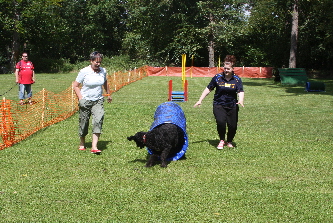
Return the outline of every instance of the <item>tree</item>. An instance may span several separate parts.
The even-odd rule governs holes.
[[[329,0],[313,1],[303,1],[299,0],[299,24],[300,22],[299,29],[298,52],[297,56],[298,66],[308,68],[324,70],[333,69],[333,13],[332,15],[333,7],[333,1]]]
[[[92,0],[88,1],[84,0],[64,0],[54,7],[49,8],[49,13],[45,12],[45,6],[41,6],[39,10],[39,18],[35,17],[31,17],[30,23],[33,29],[29,37],[32,45],[39,47],[34,49],[40,54],[49,59],[56,59],[63,58],[70,59],[73,63],[77,60],[83,60],[87,58],[91,51],[96,50],[110,55],[118,53],[121,47],[122,31],[122,26],[121,22],[123,10],[118,0],[106,0],[100,1]]]
[[[38,10],[40,7],[40,5],[44,6],[47,10],[48,6],[57,5],[60,0],[46,0],[41,2],[24,0],[1,0],[0,4],[1,10],[0,17],[2,22],[4,30],[11,34],[11,44],[7,48],[11,51],[10,66],[13,71],[15,64],[19,57],[19,50],[23,51],[27,50],[26,47],[26,38],[29,34],[30,23],[26,22],[32,17],[37,17],[41,15]],[[25,44],[21,44],[22,40]]]
[[[289,26],[290,22],[288,11],[289,7],[285,1],[277,0],[257,0],[252,2],[251,7],[252,7],[245,35],[241,43],[246,46],[243,55],[244,63],[248,66],[267,66],[280,67],[288,65],[288,61],[290,49],[290,35]]]
[[[0,62],[4,63],[10,56],[12,68],[19,57],[19,51],[28,50],[37,68],[42,68],[46,71],[55,71],[52,62],[61,67],[61,61],[73,62],[85,60],[91,51],[96,50],[101,51],[108,56],[121,55],[132,60],[155,66],[173,65],[180,66],[182,54],[186,54],[190,57],[194,56],[195,66],[216,66],[217,57],[233,54],[238,58],[238,65],[251,66],[269,66],[280,67],[284,65],[292,67],[300,66],[305,68],[328,69],[333,69],[333,1],[328,0],[193,0],[76,0],[0,0]],[[294,14],[296,19],[291,19]]]
[[[7,49],[11,49],[10,60],[10,68],[13,72],[14,68],[14,67],[19,55],[19,33],[21,30],[20,22],[21,12],[20,2],[19,2],[15,0],[9,1],[11,0],[2,0],[0,3],[1,12],[0,16],[2,23],[3,30],[10,34],[8,35],[11,35],[11,39],[10,43],[7,41]],[[6,40],[9,40],[8,36],[7,36]]]
[[[155,63],[163,63],[167,65],[172,63],[181,65],[181,54],[189,54],[193,55],[197,50],[200,38],[197,34],[193,23],[195,23],[195,16],[197,12],[196,3],[199,0],[175,0],[171,1],[159,0],[152,1],[146,0],[147,1],[128,0],[126,6],[127,15],[126,24],[127,31],[123,43],[122,53],[130,54],[132,58],[137,58]]]
[[[333,16],[331,12],[333,9],[333,1],[329,0],[314,1],[310,0],[256,0],[252,2],[251,15],[249,19],[247,37],[242,39],[249,49],[244,52],[246,63],[255,66],[270,66],[277,67],[286,66],[290,63],[289,67],[296,67],[296,61],[298,67],[321,69],[333,68],[333,48],[333,38],[331,38],[333,31]],[[295,19],[293,19],[292,15],[295,15]]]
[[[290,49],[289,68],[296,68],[297,47],[298,37],[298,15],[299,17],[298,8],[298,0],[294,0],[292,13],[291,32],[291,39],[290,43],[291,43]]]
[[[215,66],[215,52],[227,54],[231,54],[238,49],[234,49],[236,44],[236,39],[244,34],[244,27],[247,22],[245,13],[249,5],[250,1],[238,0],[209,0],[207,1],[200,1],[198,4],[200,11],[199,17],[200,15],[206,19],[206,25],[202,28],[200,28],[202,33],[207,37],[209,61],[209,66],[211,67]]]

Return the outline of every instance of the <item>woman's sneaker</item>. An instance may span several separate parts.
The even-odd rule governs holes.
[[[235,146],[231,143],[233,142],[227,142],[227,147],[233,148]]]
[[[222,150],[225,144],[224,140],[221,140],[217,147],[217,149],[221,150],[221,148]]]
[[[95,154],[99,154],[103,151],[97,149],[93,149],[92,148],[91,153]]]

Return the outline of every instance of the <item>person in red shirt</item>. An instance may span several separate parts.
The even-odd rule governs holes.
[[[17,63],[16,66],[15,74],[16,78],[16,83],[20,84],[19,85],[19,94],[20,104],[23,105],[24,103],[25,96],[25,92],[27,93],[28,101],[31,105],[32,103],[31,99],[32,97],[32,90],[31,85],[35,82],[35,78],[34,67],[31,61],[28,60],[28,55],[26,52],[22,53],[22,60]]]

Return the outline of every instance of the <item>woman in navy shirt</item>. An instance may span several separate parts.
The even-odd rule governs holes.
[[[225,144],[229,147],[234,147],[232,142],[236,133],[237,128],[239,104],[244,108],[244,94],[243,85],[241,80],[238,76],[234,74],[233,69],[233,62],[224,62],[224,73],[216,74],[203,92],[201,96],[197,102],[194,107],[201,105],[203,100],[212,90],[216,89],[215,92],[213,102],[213,112],[216,120],[218,135],[219,133],[220,142],[216,149],[223,149]],[[228,127],[227,140],[225,140],[226,130],[226,126]],[[237,98],[237,93],[238,95],[238,101]]]

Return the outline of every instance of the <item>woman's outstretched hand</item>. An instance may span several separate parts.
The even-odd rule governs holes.
[[[194,106],[195,107],[199,106],[200,107],[202,103],[203,102],[198,101]]]

